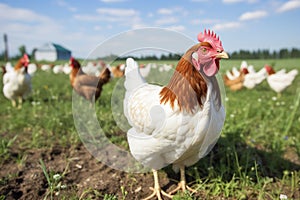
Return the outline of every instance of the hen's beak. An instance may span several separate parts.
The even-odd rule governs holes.
[[[217,54],[216,57],[217,58],[219,58],[222,59],[220,58],[227,59],[230,57],[228,55],[225,51],[221,51],[223,52]]]

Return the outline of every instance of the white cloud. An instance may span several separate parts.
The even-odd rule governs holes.
[[[178,7],[165,8],[161,8],[157,10],[157,13],[161,15],[174,15],[174,14],[182,16],[185,16],[189,13],[182,7],[176,6]]]
[[[285,12],[296,9],[300,8],[300,0],[291,0],[287,2],[280,6],[278,10],[276,11],[280,13]]]
[[[101,2],[106,3],[113,3],[124,2],[127,0],[100,0]]]
[[[77,20],[90,22],[93,21],[99,21],[103,20],[101,17],[100,19],[98,15],[84,14],[77,14],[73,16],[75,20],[76,19]]]
[[[76,30],[66,28],[64,24],[60,24],[60,21],[53,19],[41,14],[35,12],[29,9],[13,7],[5,4],[0,3],[0,28],[6,32],[8,36],[9,48],[9,55],[12,56],[18,54],[18,46],[25,45],[28,53],[31,53],[32,49],[40,46],[47,42],[52,42],[60,44],[71,50],[73,55],[78,56],[82,56],[87,54],[89,49],[92,50],[95,46],[95,42],[99,42],[105,38],[99,34],[95,35],[91,35],[89,31],[85,32],[78,29]]]
[[[208,2],[210,0],[189,0],[192,2]]]
[[[212,28],[213,30],[217,30],[232,29],[239,28],[241,25],[239,22],[229,22],[225,23],[223,23],[215,24]]]
[[[259,1],[260,0],[222,0],[223,3],[228,4],[238,3],[242,2],[251,3],[255,3]]]
[[[162,18],[155,21],[155,25],[159,26],[162,25],[173,24],[178,22],[178,19],[174,17],[170,17],[166,18]]]
[[[205,19],[199,20],[201,19],[194,19],[196,20],[191,20],[191,24],[195,25],[204,24],[214,24],[219,22],[221,20],[215,19]]]
[[[186,28],[182,25],[176,25],[167,27],[169,29],[180,32],[180,31],[184,31],[185,29]]]
[[[40,15],[30,10],[19,8],[14,8],[9,6],[5,4],[0,3],[0,18],[1,20],[18,21],[30,22],[37,21],[47,21],[48,19],[47,17]]]
[[[244,21],[248,20],[259,19],[267,16],[269,14],[266,11],[258,10],[259,11],[247,12],[243,14],[239,17],[239,20]]]
[[[232,3],[243,2],[243,0],[222,0],[223,3]]]
[[[97,25],[95,27],[94,25],[94,30],[99,31],[104,29],[100,26],[98,25]]]
[[[159,15],[160,14],[165,15],[169,15],[173,14],[173,10],[172,9],[162,8],[157,11]]]
[[[57,0],[57,4],[62,7],[66,8],[70,11],[75,12],[77,11],[77,8],[73,6],[72,6],[63,0]]]
[[[154,14],[151,12],[147,14],[147,17],[151,18],[154,17]]]
[[[97,21],[117,22],[129,23],[138,21],[142,21],[141,20],[139,16],[139,12],[133,9],[126,9],[108,8],[99,8],[96,10],[97,14],[77,14],[72,17],[77,20],[90,22]]]
[[[132,9],[125,9],[109,8],[99,8],[98,10],[97,8],[97,13],[105,15],[107,15],[115,17],[130,17],[135,16],[139,13],[136,10]]]

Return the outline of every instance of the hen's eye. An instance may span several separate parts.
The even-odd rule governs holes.
[[[205,53],[207,52],[207,49],[206,48],[202,48],[202,52]]]

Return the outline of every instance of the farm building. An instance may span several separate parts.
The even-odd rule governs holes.
[[[39,61],[43,60],[47,61],[66,60],[68,60],[71,56],[71,51],[65,48],[60,45],[53,43],[47,43],[42,46],[36,49],[35,48],[34,54],[35,60]]]

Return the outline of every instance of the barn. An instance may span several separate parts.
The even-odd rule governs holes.
[[[47,43],[42,46],[34,50],[34,56],[36,61],[40,61],[42,60],[47,61],[51,61],[51,62],[59,60],[68,60],[71,56],[71,51],[67,49],[60,45],[53,43]]]

